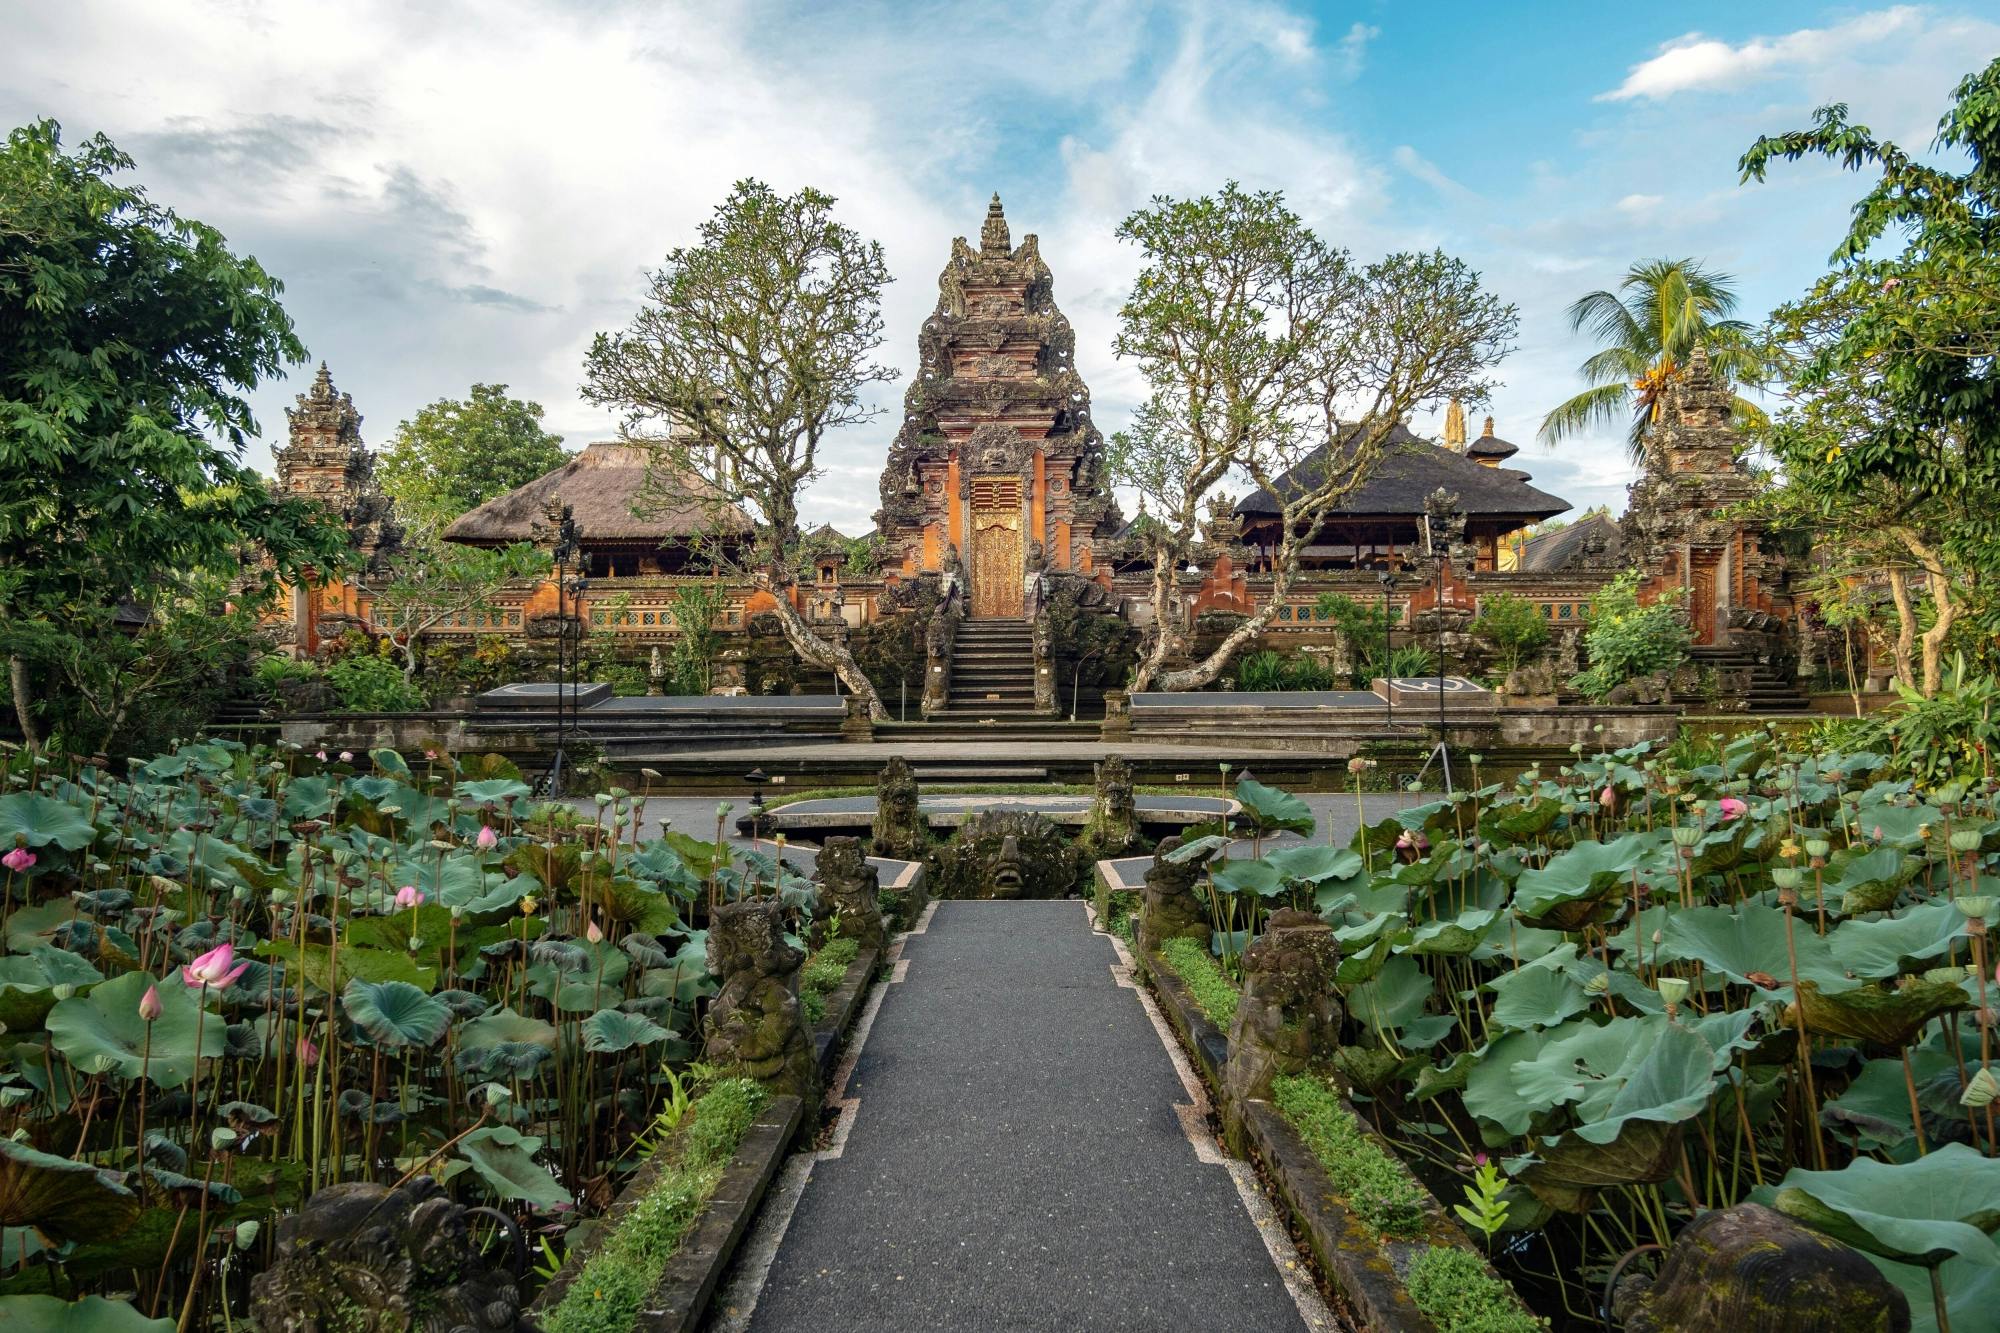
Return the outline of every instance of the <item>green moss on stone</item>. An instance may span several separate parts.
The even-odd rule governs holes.
[[[827,996],[837,989],[844,979],[847,968],[855,961],[859,951],[859,941],[852,938],[841,938],[830,941],[808,959],[801,969],[799,979],[801,1008],[808,1026],[816,1026],[825,1016]]]
[[[1230,1029],[1241,993],[1208,950],[1192,939],[1180,937],[1167,940],[1161,948],[1162,957],[1187,986],[1196,1005],[1211,1022],[1226,1033]]]
[[[1356,1216],[1383,1234],[1407,1238],[1422,1234],[1425,1224],[1424,1192],[1407,1171],[1368,1135],[1353,1114],[1324,1080],[1307,1074],[1275,1078],[1272,1085],[1272,1103],[1299,1134]]]

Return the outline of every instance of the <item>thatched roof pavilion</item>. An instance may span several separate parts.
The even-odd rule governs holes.
[[[548,540],[551,502],[569,504],[578,528],[587,569],[594,577],[682,572],[700,540],[732,542],[748,538],[754,530],[750,518],[697,476],[684,475],[665,486],[656,479],[643,510],[636,506],[649,468],[658,471],[666,465],[644,442],[603,441],[589,444],[563,466],[475,508],[452,522],[442,534],[447,541],[486,547]]]

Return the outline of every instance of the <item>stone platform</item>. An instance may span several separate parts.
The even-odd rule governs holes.
[[[755,821],[756,830],[766,837],[782,832],[789,838],[816,842],[837,834],[865,834],[871,827],[877,804],[873,795],[806,800],[764,812]],[[932,830],[943,834],[955,829],[977,810],[1019,810],[1039,814],[1061,827],[1079,829],[1087,823],[1092,800],[1089,796],[1035,796],[946,795],[921,798],[919,809]],[[1218,819],[1225,811],[1233,816],[1241,807],[1236,800],[1223,801],[1219,796],[1137,796],[1134,801],[1140,825],[1154,838],[1178,832],[1189,825]],[[735,820],[739,832],[749,832],[752,818],[745,813]]]

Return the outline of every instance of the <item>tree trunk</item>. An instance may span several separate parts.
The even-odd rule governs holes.
[[[772,589],[780,623],[793,650],[808,663],[830,669],[853,696],[863,700],[872,721],[889,721],[890,716],[872,683],[845,645],[827,640],[816,634],[788,599],[789,588],[780,586]]]
[[[1193,690],[1212,683],[1228,665],[1241,647],[1259,637],[1274,615],[1297,577],[1296,562],[1290,561],[1276,569],[1271,593],[1259,610],[1230,633],[1208,656],[1184,669],[1164,674],[1160,682],[1161,689],[1169,691]]]
[[[1153,634],[1134,672],[1129,687],[1130,695],[1148,691],[1172,652],[1175,641],[1172,606],[1172,598],[1175,563],[1170,550],[1163,544],[1156,544],[1153,553],[1153,578],[1151,598],[1154,619]]]
[[[1934,698],[1941,682],[1940,660],[1943,646],[1959,614],[1959,608],[1952,596],[1946,569],[1940,556],[1910,529],[1898,528],[1893,532],[1918,560],[1924,570],[1934,613],[1933,625],[1921,636],[1922,695]]]
[[[15,655],[9,658],[9,670],[10,688],[19,725],[28,748],[32,751],[39,752],[41,748],[41,739],[35,724],[32,709],[32,694],[25,660]]]
[[[1915,689],[1916,681],[1912,666],[1912,660],[1916,634],[1915,615],[1904,574],[1900,568],[1892,566],[1887,572],[1890,589],[1897,616],[1897,635],[1892,647],[1893,657],[1897,678],[1904,686]]]

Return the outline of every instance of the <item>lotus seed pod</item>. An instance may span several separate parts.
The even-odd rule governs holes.
[[[1960,1104],[1970,1108],[1977,1109],[1989,1106],[2000,1093],[2000,1081],[1988,1067],[1982,1067],[1969,1078],[1961,1095]]]
[[[1928,969],[1922,975],[1923,981],[1935,983],[1959,983],[1967,979],[1971,974],[1971,970],[1963,966],[1949,966]]]
[[[1684,848],[1690,848],[1696,845],[1701,839],[1703,831],[1698,825],[1677,825],[1672,828],[1671,834],[1674,844]]]
[[[1996,900],[1992,895],[1961,895],[1953,900],[1956,908],[1969,919],[1984,918],[1992,913]]]
[[[1797,889],[1802,881],[1804,872],[1794,867],[1777,867],[1770,872],[1773,883],[1781,889],[1789,891]]]
[[[1594,995],[1603,995],[1608,993],[1609,987],[1609,972],[1596,974],[1584,983],[1584,988],[1587,993]]]
[[[227,1151],[233,1148],[239,1140],[239,1136],[235,1130],[227,1127],[216,1127],[211,1132],[210,1139],[212,1149],[219,1152]]]
[[[1982,839],[1981,831],[1976,828],[1959,828],[1952,831],[1949,841],[1952,850],[1962,853],[1970,853],[1979,849]]]
[[[1690,983],[1687,979],[1676,977],[1661,977],[1655,982],[1656,989],[1668,1007],[1678,1006],[1686,997],[1690,988]]]
[[[1829,855],[1831,849],[1829,841],[1824,838],[1808,838],[1803,845],[1809,856],[1816,859],[1822,859]]]

